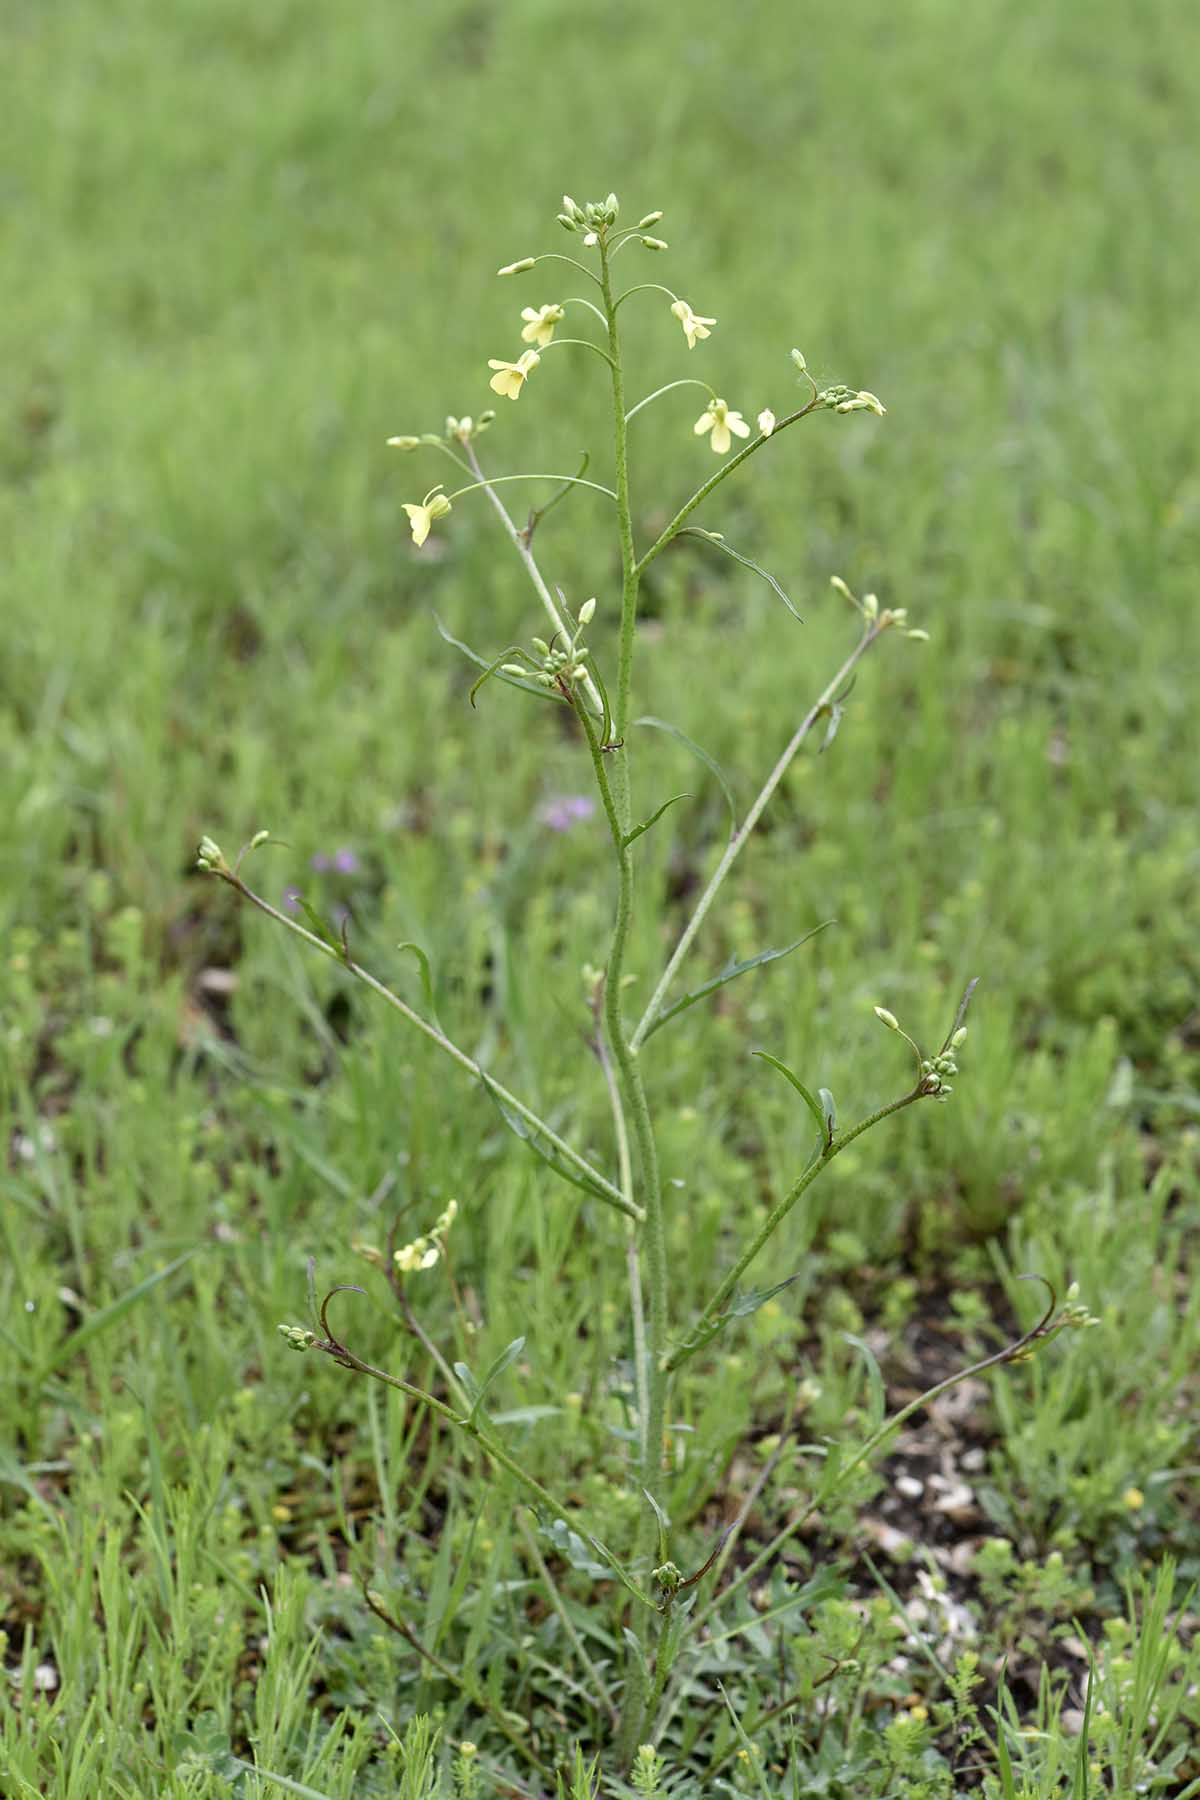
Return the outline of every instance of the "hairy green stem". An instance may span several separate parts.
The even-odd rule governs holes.
[[[719,890],[795,756],[817,721],[833,703],[857,664],[885,629],[876,623],[870,626],[809,710],[781,753],[742,823],[731,838],[660,979],[631,1038],[631,1047],[637,1051],[661,1012],[668,991]]]
[[[1032,1345],[1053,1335],[1058,1327],[1056,1297],[1052,1295],[1051,1304],[1037,1323],[1015,1340],[991,1355],[946,1377],[884,1420],[837,1473],[837,1487],[867,1461],[887,1438],[918,1411],[934,1402],[946,1392],[963,1382],[994,1369],[1020,1360]],[[691,1628],[696,1632],[736,1592],[750,1582],[804,1526],[828,1495],[818,1492],[720,1592],[714,1595],[694,1617]]]
[[[668,545],[678,533],[689,516],[717,486],[748,458],[790,426],[819,409],[815,398],[806,405],[777,421],[770,436],[760,434],[721,465],[681,508],[660,535],[639,560],[636,571],[639,578],[650,564]]]
[[[638,1735],[644,1742],[649,1738],[672,1666],[671,1645],[671,1626],[673,1607],[669,1598],[661,1617],[655,1660],[655,1672],[650,1694],[647,1698],[641,1730]]]
[[[312,1346],[330,1355],[339,1365],[389,1386],[430,1409],[475,1440],[485,1455],[511,1475],[532,1498],[555,1519],[568,1519],[569,1511],[498,1443],[472,1420],[425,1391],[361,1359],[338,1340],[331,1337]]]
[[[708,1341],[705,1332],[732,1296],[743,1275],[806,1191],[834,1158],[863,1133],[886,1118],[908,1107],[924,1096],[919,1086],[902,1096],[882,1106],[847,1130],[833,1137],[772,1210],[749,1245],[724,1278],[702,1312],[689,1339],[666,1358],[664,1368],[669,1372],[674,1371]]]
[[[492,505],[529,576],[556,634],[561,634],[566,641],[571,636],[557,604],[532,553],[527,537],[515,524],[495,489],[493,482],[484,475],[473,445],[468,443],[465,447],[470,466]],[[605,710],[599,694],[590,675],[584,678],[583,685],[590,708],[600,717]]]
[[[629,1287],[637,1401],[639,1458],[644,1465],[646,1458],[646,1424],[649,1411],[649,1388],[642,1276],[635,1223],[631,1218],[627,1224],[626,1258]],[[622,1190],[632,1204],[634,1198],[632,1164],[628,1131],[620,1090],[606,1040],[602,994],[596,1006],[596,1029],[595,1048],[609,1096],[617,1147],[619,1179]]]
[[[633,655],[640,573],[634,546],[631,514],[623,373],[616,310],[612,292],[608,252],[601,239],[601,285],[608,328],[614,420],[614,456],[617,490],[617,502],[622,568],[622,588],[617,693],[614,715],[614,735],[618,741],[624,737],[629,721]],[[625,805],[619,808],[624,828],[628,829],[628,782],[622,781]]]
[[[599,1196],[629,1217],[641,1221],[644,1211],[558,1135],[543,1119],[485,1071],[480,1064],[463,1051],[438,1028],[337,947],[323,940],[250,889],[234,870],[216,872],[246,900],[335,963],[394,1008],[464,1070],[479,1081],[541,1135],[570,1165],[598,1186]]]
[[[575,707],[584,730],[618,865],[618,891],[615,926],[604,990],[605,1025],[632,1121],[641,1170],[647,1269],[650,1289],[644,1353],[647,1406],[641,1422],[644,1485],[657,1499],[660,1487],[667,1372],[660,1362],[667,1329],[666,1247],[656,1143],[640,1067],[626,1037],[620,1002],[620,978],[632,915],[633,881],[632,861],[594,721],[581,705]]]

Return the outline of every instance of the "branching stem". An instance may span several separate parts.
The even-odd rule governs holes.
[[[807,712],[777,760],[745,818],[730,840],[671,957],[631,1038],[631,1047],[637,1051],[661,1012],[668,991],[719,890],[796,754],[816,723],[830,708],[858,663],[886,628],[874,623],[865,632],[857,645]]]
[[[628,1216],[640,1221],[644,1215],[641,1208],[563,1139],[541,1117],[498,1082],[438,1028],[343,951],[306,928],[249,888],[233,870],[217,871],[241,897],[341,967],[395,1009],[472,1077],[487,1084],[493,1094],[540,1134],[570,1165],[597,1187],[599,1196]]]

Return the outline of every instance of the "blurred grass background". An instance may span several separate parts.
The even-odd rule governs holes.
[[[636,704],[694,735],[728,770],[742,801],[851,642],[829,575],[909,610],[932,644],[884,643],[862,672],[835,747],[797,765],[690,968],[694,977],[835,915],[838,929],[661,1038],[651,1077],[677,1192],[678,1314],[704,1295],[709,1267],[807,1148],[787,1092],[744,1054],[760,1043],[864,1111],[902,1074],[869,1009],[881,1001],[924,1038],[939,1038],[967,976],[983,977],[955,1104],[856,1147],[829,1175],[780,1257],[816,1245],[793,1329],[805,1345],[824,1277],[987,1280],[1017,1242],[1066,1259],[1098,1189],[1126,1197],[1109,1273],[1128,1252],[1143,1185],[1200,1111],[1196,831],[1200,363],[1194,351],[1200,15],[1168,0],[1139,5],[695,3],[685,13],[535,0],[428,8],[322,0],[10,1],[5,11],[0,342],[0,775],[5,1091],[11,1153],[4,1189],[12,1469],[58,1461],[72,1502],[144,1487],[140,1433],[96,1426],[131,1381],[170,1463],[239,1401],[248,1508],[270,1536],[272,1486],[295,1480],[282,1416],[319,1443],[358,1416],[362,1397],[314,1375],[300,1402],[270,1338],[276,1318],[301,1314],[305,1255],[346,1279],[351,1238],[379,1233],[400,1194],[422,1228],[451,1192],[467,1201],[460,1256],[495,1339],[528,1331],[540,1398],[578,1383],[571,1350],[596,1295],[552,1271],[617,1231],[545,1184],[427,1050],[188,872],[202,830],[231,846],[266,824],[292,848],[262,853],[257,880],[352,905],[363,958],[415,994],[398,940],[429,946],[447,1027],[602,1154],[604,1097],[581,1039],[580,964],[602,961],[610,897],[598,823],[550,834],[538,807],[588,784],[577,746],[507,692],[466,707],[469,676],[431,617],[488,653],[538,628],[534,600],[482,502],[465,499],[418,556],[399,507],[443,476],[383,446],[488,403],[486,358],[514,353],[518,307],[562,297],[549,274],[496,282],[500,263],[567,244],[553,220],[561,196],[620,195],[626,218],[662,206],[668,256],[625,255],[720,323],[691,358],[657,298],[629,304],[630,394],[698,372],[748,415],[791,402],[795,343],[818,376],[879,392],[887,420],[816,418],[789,434],[699,516],[778,575],[807,621],[799,627],[750,573],[693,545],[660,560],[648,584]],[[643,910],[632,961],[643,1000],[723,832],[721,798],[666,738],[637,741],[640,813],[684,786],[697,792],[646,840],[644,894],[666,896],[661,933]],[[586,447],[603,481],[606,401],[594,358],[560,351],[481,445],[489,469],[572,469]],[[643,539],[712,468],[684,392],[638,417],[632,467]],[[619,563],[599,500],[579,494],[540,529],[543,566],[576,599],[598,594],[597,651],[611,651]],[[203,1245],[184,1277],[71,1358],[69,1332],[171,1256]],[[624,1342],[618,1317],[589,1338],[594,1383]],[[340,886],[307,864],[345,844],[363,866]],[[44,1621],[35,1585],[10,1597],[9,1631]]]

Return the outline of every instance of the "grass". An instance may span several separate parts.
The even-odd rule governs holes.
[[[675,722],[720,761],[741,801],[850,643],[829,574],[909,608],[931,645],[884,645],[862,670],[835,746],[799,760],[692,960],[696,977],[836,916],[837,928],[672,1026],[652,1073],[671,1194],[673,1316],[688,1318],[809,1147],[790,1089],[746,1052],[761,1046],[864,1112],[904,1073],[871,1005],[938,1037],[968,976],[983,976],[954,1105],[905,1116],[844,1153],[787,1224],[776,1269],[800,1278],[679,1386],[671,1511],[697,1568],[729,1515],[766,1476],[745,1544],[766,1543],[812,1485],[811,1458],[772,1455],[793,1403],[808,1443],[871,1423],[867,1342],[897,1402],[1037,1316],[1025,1270],[1080,1287],[1101,1322],[906,1433],[873,1477],[735,1601],[684,1672],[665,1764],[750,1794],[785,1768],[797,1794],[1183,1794],[1200,1775],[1189,1588],[1200,1571],[1198,1456],[1196,727],[1197,367],[1192,348],[1197,18],[1184,6],[952,5],[585,11],[539,0],[422,10],[295,0],[177,2],[56,3],[9,9],[5,241],[12,281],[0,324],[0,524],[7,547],[0,646],[0,999],[7,1161],[0,1178],[0,1591],[8,1679],[0,1692],[0,1770],[17,1796],[426,1793],[451,1743],[478,1740],[483,1781],[539,1784],[496,1721],[513,1712],[552,1758],[597,1740],[620,1660],[621,1600],[543,1539],[444,1428],[281,1346],[276,1321],[303,1317],[307,1256],[330,1281],[372,1279],[351,1244],[424,1231],[453,1195],[452,1275],[417,1278],[426,1332],[476,1369],[525,1336],[494,1395],[535,1474],[572,1489],[607,1541],[631,1542],[641,1502],[623,1479],[630,1382],[618,1219],[552,1183],[433,1049],[190,871],[196,839],[274,829],[257,879],[351,907],[362,958],[416,1000],[419,972],[397,943],[425,946],[448,1029],[606,1162],[607,1101],[585,1043],[580,966],[602,959],[610,902],[596,820],[553,834],[539,809],[587,785],[577,748],[487,689],[472,713],[466,672],[431,621],[495,649],[529,634],[529,597],[482,504],[462,503],[434,553],[410,554],[399,508],[413,481],[382,440],[481,406],[486,359],[510,342],[514,290],[490,272],[539,244],[561,188],[667,208],[665,278],[720,323],[705,370],[747,414],[788,399],[794,342],[819,374],[880,392],[884,425],[813,419],[702,520],[775,571],[807,622],[798,627],[762,582],[693,543],[650,573],[637,709]],[[721,793],[670,737],[638,734],[644,809],[691,788],[647,841],[631,962],[644,1000],[725,831]],[[496,464],[564,468],[604,441],[599,392],[563,352],[541,406],[513,409],[486,444]],[[636,419],[631,450],[652,533],[712,462],[684,394]],[[611,631],[618,569],[584,554],[580,495],[541,527],[545,558],[569,593],[597,592]],[[385,1367],[412,1355],[379,1284],[339,1315]],[[979,1656],[978,1728],[950,1685],[964,1651]],[[366,1610],[361,1574],[445,1669]],[[358,872],[312,875],[309,858],[347,845]],[[662,344],[630,373],[631,393],[656,384]]]

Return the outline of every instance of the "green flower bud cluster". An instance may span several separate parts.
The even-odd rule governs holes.
[[[672,1595],[678,1591],[683,1579],[681,1570],[671,1560],[652,1570],[652,1578],[664,1593]]]
[[[204,835],[197,850],[197,866],[205,872],[217,874],[228,873],[228,865],[220,846],[210,837]]]
[[[843,415],[860,410],[868,410],[881,417],[885,415],[886,409],[878,397],[868,391],[854,390],[843,385],[837,385],[818,391],[815,397],[818,404]]]
[[[306,1352],[318,1343],[318,1337],[313,1331],[293,1325],[280,1324],[276,1328],[289,1347],[300,1353]]]
[[[585,679],[588,673],[586,665],[590,652],[580,644],[582,632],[595,616],[596,600],[594,596],[581,605],[574,632],[565,646],[560,646],[557,639],[553,646],[538,635],[530,639],[534,656],[530,667],[515,663],[501,664],[501,673],[535,680],[539,685],[549,688],[559,687],[563,681],[577,681]]]
[[[948,1099],[953,1090],[946,1077],[958,1074],[958,1066],[948,1049],[932,1058],[922,1058],[920,1065],[921,1077],[920,1084],[921,1092],[942,1101]]]
[[[465,445],[486,431],[496,417],[495,410],[489,408],[482,413],[477,420],[469,416],[458,418],[448,414],[445,423],[445,441],[455,440]],[[420,440],[439,443],[444,440],[435,439],[429,440]]]
[[[585,243],[596,243],[600,232],[615,224],[619,213],[618,197],[611,192],[603,202],[590,202],[581,207],[568,195],[563,195],[563,210],[557,215],[558,221],[567,231],[583,234]]]
[[[1067,1291],[1064,1304],[1056,1323],[1065,1329],[1085,1329],[1097,1326],[1102,1322],[1079,1300],[1079,1287],[1077,1282],[1072,1282]]]
[[[863,617],[870,625],[882,631],[891,628],[900,629],[905,637],[919,641],[929,642],[930,634],[924,629],[907,627],[907,608],[889,608],[881,609],[876,595],[869,593],[859,599],[841,577],[834,576],[829,579],[832,585]]]

